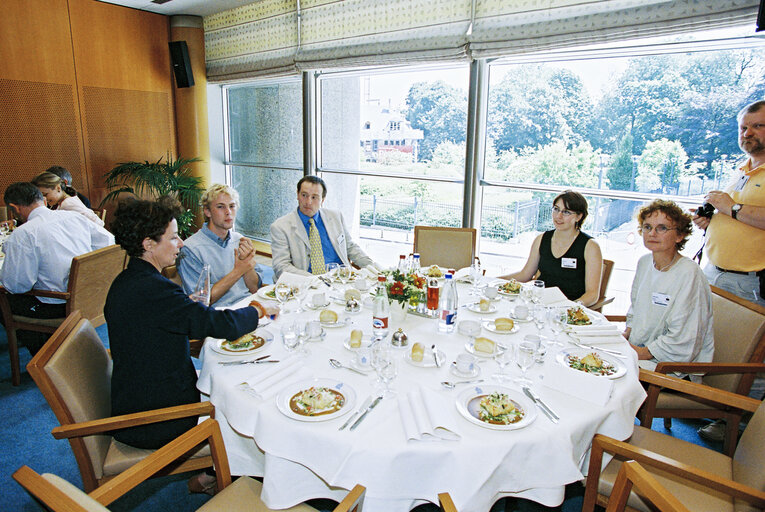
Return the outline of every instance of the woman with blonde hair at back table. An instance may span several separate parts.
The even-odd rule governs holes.
[[[102,227],[104,226],[104,221],[97,216],[92,210],[85,206],[77,196],[77,192],[74,188],[67,186],[63,180],[58,176],[52,173],[46,171],[36,176],[31,182],[41,191],[47,202],[48,209],[56,210],[56,209],[73,211],[82,215]]]
[[[672,201],[658,199],[641,209],[638,215],[638,226],[645,247],[652,252],[639,258],[631,292],[631,305],[627,315],[625,336],[638,355],[639,360],[652,362],[640,365],[652,370],[657,362],[667,361],[678,362],[711,362],[714,350],[711,289],[703,273],[695,262],[679,253],[685,244],[692,231],[692,217]]]
[[[581,302],[585,306],[589,306],[597,302],[600,294],[600,283],[602,271],[602,257],[599,245],[592,237],[582,232],[581,227],[588,214],[587,200],[578,192],[567,190],[554,198],[552,208],[552,218],[554,229],[537,236],[532,245],[528,260],[521,271],[501,277],[505,279],[515,279],[521,282],[530,281],[539,270],[539,279],[545,282],[545,287],[558,287],[568,299]]]

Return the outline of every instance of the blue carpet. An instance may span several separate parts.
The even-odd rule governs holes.
[[[67,441],[54,439],[50,433],[58,422],[28,373],[22,370],[21,386],[12,387],[5,332],[0,326],[0,407],[7,412],[5,419],[0,425],[0,484],[3,490],[0,509],[7,511],[37,511],[42,510],[11,477],[12,473],[22,465],[26,464],[39,473],[48,472],[56,474],[82,488],[79,472]],[[190,495],[185,487],[189,474],[151,479],[111,505],[109,510],[120,511],[194,511],[210,498],[205,495]],[[554,510],[564,512],[581,511],[583,487],[576,483],[567,487],[566,498],[561,507],[549,508],[523,500],[501,500],[494,505],[490,512],[520,512]],[[723,443],[709,443],[699,437],[695,431],[704,421],[680,420],[674,419],[671,432],[664,430],[662,420],[654,421],[654,429],[720,451]],[[321,511],[331,511],[335,504],[328,500],[315,500],[310,503]],[[95,329],[108,347],[107,327],[103,325]],[[30,358],[26,349],[20,349],[21,368],[24,369]],[[438,507],[425,505],[417,508],[417,512],[437,512]]]

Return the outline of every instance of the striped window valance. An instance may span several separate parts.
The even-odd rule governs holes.
[[[208,81],[224,81],[265,75],[276,76],[311,69],[342,68],[441,61],[454,61],[548,51],[650,37],[749,24],[754,27],[759,0],[375,0],[262,0],[255,3],[206,17],[204,21]]]

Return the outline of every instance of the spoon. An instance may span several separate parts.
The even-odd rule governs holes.
[[[442,381],[441,384],[444,387],[448,389],[453,389],[458,385],[460,384],[477,383],[483,382],[484,379],[474,379],[476,380],[460,381],[455,382],[447,381]]]
[[[331,366],[338,369],[342,368],[345,369],[352,371],[361,375],[366,376],[366,374],[360,371],[355,369],[348,366],[343,365],[339,360],[332,358],[330,358],[329,361]]]

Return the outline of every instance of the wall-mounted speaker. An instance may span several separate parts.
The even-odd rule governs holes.
[[[169,46],[172,64],[177,86],[179,88],[189,87],[194,85],[194,80],[186,41],[171,41]]]

